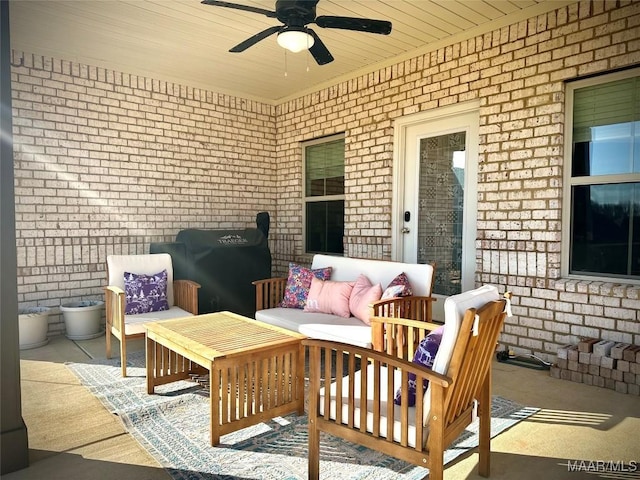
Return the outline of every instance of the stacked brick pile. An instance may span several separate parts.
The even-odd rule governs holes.
[[[585,338],[575,345],[566,345],[558,349],[557,363],[551,367],[551,375],[556,378],[603,387],[627,394],[640,395],[640,346],[590,338]]]

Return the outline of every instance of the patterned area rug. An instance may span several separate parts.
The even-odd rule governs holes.
[[[245,480],[250,479],[289,480],[307,478],[307,417],[292,415],[277,418],[221,437],[221,444],[213,448],[209,442],[209,399],[206,390],[194,382],[182,381],[158,387],[154,395],[147,395],[143,351],[129,354],[128,378],[121,378],[119,359],[93,360],[86,363],[69,363],[68,367],[112,413],[119,416],[128,430],[151,455],[176,479],[202,480],[217,479]],[[414,480],[426,478],[428,469],[413,465],[329,435],[321,434],[321,477],[333,479],[393,479]],[[534,413],[536,409],[522,406],[500,397],[494,397],[492,407],[492,437]],[[445,454],[445,463],[473,449],[477,444],[477,424],[472,424]]]

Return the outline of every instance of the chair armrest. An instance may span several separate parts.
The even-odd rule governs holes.
[[[256,311],[271,308],[275,308],[282,301],[287,281],[287,277],[275,277],[273,278],[265,279],[253,281],[252,283],[256,288]]]
[[[202,286],[195,281],[182,279],[180,280],[174,280],[173,284],[174,292],[174,304],[180,308],[189,312],[194,315],[198,315],[198,290]]]
[[[386,317],[380,316],[375,316],[370,318],[371,324],[377,324],[400,325],[406,326],[418,329],[423,329],[431,331],[435,330],[437,328],[442,326],[444,324],[417,320],[408,319],[404,318]]]
[[[360,358],[362,366],[377,361],[383,365],[392,366],[414,374],[419,375],[429,381],[446,388],[452,385],[453,381],[450,377],[438,373],[417,363],[399,358],[388,354],[384,352],[379,352],[366,348],[344,343],[331,341],[312,339],[309,338],[302,340],[302,344],[310,348],[317,347],[321,349],[329,350]],[[315,372],[314,365],[320,360],[311,356],[309,360],[309,375],[312,376]],[[323,362],[326,369],[331,366],[331,362]]]
[[[398,317],[424,321],[428,322],[432,321],[432,305],[437,299],[431,296],[407,296],[403,297],[396,297],[377,301],[370,305],[371,311],[370,316],[391,317]]]
[[[119,287],[110,285],[104,288],[105,294],[105,312],[107,333],[110,331],[110,327],[114,327],[119,331],[124,332],[125,292]]]
[[[124,290],[123,290],[119,287],[111,285],[105,287],[105,293],[108,294],[122,295],[124,295]]]
[[[430,322],[400,318],[374,316],[370,318],[372,330],[372,341],[373,349],[380,352],[384,351],[391,355],[404,359],[408,361],[412,359],[421,340],[425,338],[430,332],[442,325]]]

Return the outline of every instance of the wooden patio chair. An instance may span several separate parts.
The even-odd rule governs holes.
[[[145,331],[144,324],[148,322],[181,317],[187,317],[198,314],[198,294],[199,284],[190,280],[174,280],[171,256],[165,252],[156,254],[126,255],[108,255],[107,260],[107,278],[108,284],[105,288],[106,338],[106,357],[111,359],[111,335],[115,336],[120,342],[120,352],[122,376],[126,378],[127,362],[126,340],[136,338],[145,338]],[[167,293],[168,310],[137,314],[125,314],[126,301],[124,272],[148,275],[154,275],[167,269]]]
[[[501,299],[496,287],[485,286],[445,299],[445,322],[441,343],[431,370],[411,361],[420,341],[439,325],[400,318],[373,317],[373,350],[334,342],[308,339],[302,342],[309,347],[310,383],[309,416],[309,479],[319,479],[320,431],[324,432],[430,469],[429,480],[443,479],[443,456],[446,449],[478,415],[480,423],[479,444],[479,474],[489,476],[491,401],[491,363],[505,316],[506,299]],[[408,383],[410,373],[414,374],[418,387],[425,380],[430,381],[427,390],[416,388],[415,406],[409,406]],[[332,371],[339,372],[348,371],[348,375],[326,387],[321,386],[321,375],[330,380]],[[400,405],[393,404],[399,387],[401,400]],[[357,371],[358,361],[363,369]],[[325,364],[321,369],[322,356]]]

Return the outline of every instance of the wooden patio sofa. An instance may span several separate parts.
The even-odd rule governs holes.
[[[432,303],[437,300],[432,295],[436,264],[421,264],[317,254],[313,257],[311,269],[332,268],[330,281],[355,282],[361,274],[365,275],[372,284],[380,284],[383,289],[399,274],[404,273],[410,281],[413,292],[411,296],[374,301],[371,307],[372,315],[386,316],[394,308],[400,308],[405,318],[430,321],[432,317]],[[280,306],[288,281],[287,277],[258,280],[253,282],[256,287],[256,308],[255,319],[267,323],[301,333],[311,338],[336,341],[371,348],[372,327],[353,315],[349,318],[327,313],[308,312],[295,308],[284,308]]]

